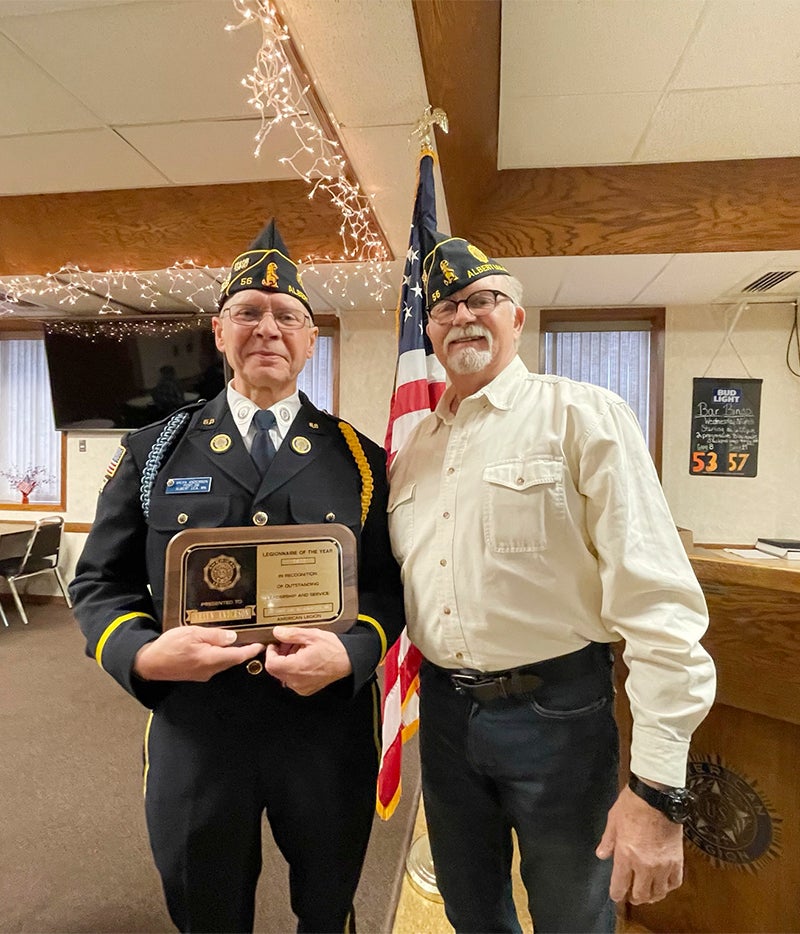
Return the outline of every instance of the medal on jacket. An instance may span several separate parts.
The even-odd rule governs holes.
[[[309,453],[311,449],[311,442],[306,438],[302,436],[297,436],[291,440],[290,445],[295,452],[302,455]]]
[[[216,453],[223,453],[229,449],[232,443],[232,440],[228,434],[217,434],[210,440],[209,445],[212,451]]]

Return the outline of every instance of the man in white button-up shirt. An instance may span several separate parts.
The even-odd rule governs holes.
[[[437,879],[448,916],[457,931],[519,931],[510,885],[511,829],[516,831],[536,934],[546,931],[614,931],[614,901],[653,902],[682,883],[682,825],[690,803],[683,787],[690,736],[714,701],[714,664],[698,642],[708,625],[705,601],[677,534],[638,423],[623,399],[595,386],[528,372],[516,352],[525,319],[520,285],[502,266],[465,241],[436,234],[437,243],[425,259],[428,334],[451,383],[434,413],[419,425],[393,463],[389,511],[393,550],[402,567],[409,635],[423,653],[420,732],[425,809]],[[633,725],[630,786],[617,793],[618,760],[609,643],[624,639]]]

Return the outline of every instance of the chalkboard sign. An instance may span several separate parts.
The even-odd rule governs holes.
[[[694,378],[693,385],[692,427],[689,471],[692,476],[722,476],[753,477],[757,476],[757,462],[759,435],[761,379],[728,379]]]

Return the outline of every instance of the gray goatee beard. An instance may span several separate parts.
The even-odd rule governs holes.
[[[483,337],[488,345],[487,350],[479,350],[472,346],[468,346],[461,349],[455,348],[453,352],[448,354],[448,366],[454,372],[460,375],[464,375],[479,372],[491,362],[493,339],[491,333],[481,325],[473,323],[459,328],[452,328],[445,342],[445,350],[455,340],[470,337]]]

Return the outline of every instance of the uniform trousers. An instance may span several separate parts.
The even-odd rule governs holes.
[[[582,651],[597,655],[596,671],[573,680],[545,682],[532,693],[481,703],[458,691],[444,670],[423,662],[420,695],[420,743],[423,799],[436,878],[448,919],[459,934],[521,931],[512,896],[513,827],[522,857],[520,869],[536,934],[551,932],[614,932],[616,910],[608,894],[612,864],[594,856],[618,788],[618,738],[614,716],[609,647],[592,644]]]
[[[255,891],[262,863],[261,826],[266,812],[276,844],[289,865],[290,902],[301,932],[354,931],[353,902],[373,821],[378,760],[378,688],[371,683],[350,699],[336,685],[306,699],[293,693],[264,672],[253,677],[241,665],[202,684],[178,683],[154,711],[145,746],[145,807],[151,846],[173,922],[182,932],[248,932],[253,930]]]

